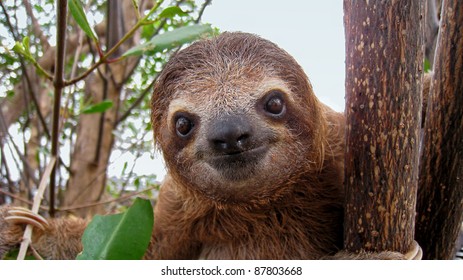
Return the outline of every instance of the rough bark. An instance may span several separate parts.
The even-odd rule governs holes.
[[[416,233],[416,239],[422,246],[425,259],[453,259],[455,244],[463,218],[463,6],[459,0],[444,0],[442,11],[441,27],[438,39],[434,69],[427,109],[423,143],[423,150],[421,159],[419,187],[417,206]]]
[[[354,1],[344,0],[346,43],[346,94],[347,136],[345,177],[346,185],[345,240],[346,249],[353,252],[361,250],[372,251],[392,251],[407,252],[414,238],[414,226],[416,195],[418,179],[419,131],[421,116],[422,73],[424,54],[424,2],[416,0],[378,1]]]

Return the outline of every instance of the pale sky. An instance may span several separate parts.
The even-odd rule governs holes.
[[[253,33],[272,41],[291,54],[303,68],[310,80],[317,96],[321,101],[338,111],[344,111],[345,47],[343,20],[343,0],[318,1],[304,0],[213,0],[211,6],[207,7],[203,16],[203,22],[207,22],[223,31],[239,31]],[[157,174],[159,181],[164,177],[165,171],[160,156],[156,157],[155,162],[148,157],[142,158],[136,168],[136,174]]]

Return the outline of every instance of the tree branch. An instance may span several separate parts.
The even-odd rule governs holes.
[[[103,63],[107,63],[109,58],[118,50],[121,45],[134,35],[134,34],[138,29],[140,27],[146,23],[146,21],[149,17],[153,13],[159,8],[163,1],[159,1],[148,13],[145,17],[138,21],[132,29],[123,36],[121,40],[120,40],[108,51],[99,59],[97,63],[88,68],[85,72],[78,77],[64,82],[65,87],[66,86],[77,83],[79,81],[84,79],[94,71],[98,67]]]
[[[357,252],[362,250],[378,252],[387,251],[407,252],[413,243],[416,193],[418,182],[418,174],[422,81],[424,53],[424,2],[403,0],[387,1],[377,5],[369,5],[367,1],[356,1],[344,0],[346,43],[346,117],[347,121],[346,140],[345,173],[346,196],[344,244],[347,250]]]
[[[50,161],[45,170],[39,185],[36,195],[35,194],[33,205],[31,211],[37,215],[40,207],[46,187],[47,180],[50,178],[50,174],[54,168],[56,161],[56,157],[51,157]],[[28,248],[31,242],[31,239],[33,227],[32,225],[28,224],[26,227],[23,237],[23,240],[20,246],[20,250],[17,259],[20,260],[24,260]]]
[[[100,205],[108,204],[114,202],[123,201],[140,194],[154,189],[158,189],[160,185],[160,182],[156,182],[155,185],[139,191],[123,196],[117,198],[104,201],[79,205],[68,207],[64,207],[57,209],[60,211],[70,211],[79,209],[92,207]]]
[[[50,133],[47,126],[42,113],[41,112],[39,104],[38,105],[37,94],[33,86],[32,85],[30,78],[27,72],[27,70],[23,56],[18,55],[21,66],[22,71],[25,78],[28,89],[34,105],[37,111],[38,116],[41,124],[48,139],[50,138]],[[0,2],[0,4],[4,13],[9,30],[13,37],[14,41],[19,41],[19,39],[16,33],[15,33],[8,14],[3,4],[3,2]]]
[[[428,103],[424,130],[423,149],[420,161],[420,170],[418,194],[416,228],[416,239],[423,247],[424,259],[453,259],[455,246],[463,218],[463,86],[463,7],[460,0],[443,0],[441,14],[441,26],[438,37],[434,65],[434,70]]]
[[[15,151],[16,152],[23,163],[25,171],[27,174],[35,184],[38,184],[38,180],[35,176],[33,171],[28,162],[26,157],[20,152],[19,148],[13,140],[13,138],[8,131],[5,125],[3,115],[1,111],[0,112],[0,130],[1,134],[3,134],[9,137]]]
[[[67,19],[67,0],[59,0],[57,3],[57,47],[55,65],[55,72],[54,83],[55,91],[54,96],[53,117],[52,138],[51,157],[58,157],[59,140],[58,142],[59,132],[59,126],[61,97],[64,84],[64,73],[65,51]],[[55,213],[55,198],[56,176],[57,169],[59,165],[55,164],[51,174],[49,195],[50,205],[49,213],[52,218]]]
[[[206,0],[203,4],[199,12],[197,19],[195,21],[196,24],[200,22],[204,12],[207,6],[211,4],[212,0]]]
[[[142,93],[132,105],[118,118],[116,122],[116,126],[127,118],[135,108],[137,108],[146,96],[147,94],[151,92],[151,89],[154,85],[157,79],[157,75],[153,80]],[[194,22],[198,24],[201,20],[204,12],[206,8],[212,1],[213,0],[206,0],[203,4],[199,12],[197,17]],[[158,28],[154,33],[155,35],[159,33],[159,32],[163,27],[166,21],[164,19]],[[175,51],[171,52],[174,54],[182,47],[178,47]],[[177,1],[177,6],[181,4],[184,1]],[[137,66],[138,62],[137,63],[130,71],[134,71],[136,66]],[[128,79],[129,75],[127,75]]]

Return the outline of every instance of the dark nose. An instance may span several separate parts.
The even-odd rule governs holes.
[[[248,150],[252,136],[252,127],[249,121],[244,116],[229,116],[227,117],[221,118],[214,122],[211,126],[208,133],[208,140],[213,150],[220,153],[231,154],[239,153]]]

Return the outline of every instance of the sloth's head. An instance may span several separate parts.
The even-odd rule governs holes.
[[[152,119],[156,142],[162,150],[170,175],[182,185],[216,200],[230,203],[254,200],[263,201],[269,200],[282,193],[303,176],[318,172],[323,161],[323,146],[325,126],[319,102],[314,95],[308,79],[301,68],[291,56],[274,44],[257,36],[243,33],[225,33],[215,38],[199,41],[182,50],[170,59],[156,83],[152,100]]]

